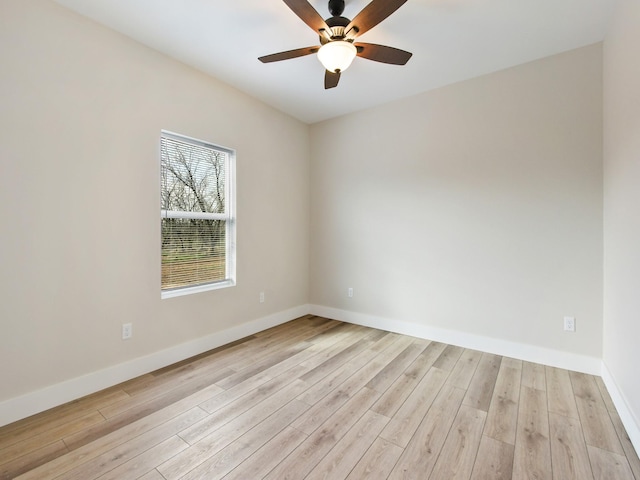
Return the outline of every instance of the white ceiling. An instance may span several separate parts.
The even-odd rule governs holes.
[[[393,66],[356,58],[351,67],[344,72],[337,89],[323,90],[324,70],[315,55],[264,65],[257,60],[258,56],[318,44],[318,36],[280,0],[55,0],[61,4],[113,29],[213,76],[307,123],[313,123],[547,56],[601,41],[604,36],[615,0],[410,0],[379,25],[359,37],[360,41],[388,45],[412,52],[413,56],[406,66]],[[370,0],[346,0],[345,16],[352,19]],[[329,17],[327,0],[309,0],[323,18]]]

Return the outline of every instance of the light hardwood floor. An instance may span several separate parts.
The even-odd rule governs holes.
[[[312,316],[306,316],[0,429],[0,479],[172,479],[410,479],[467,479],[640,480],[640,463],[601,380],[592,376]]]

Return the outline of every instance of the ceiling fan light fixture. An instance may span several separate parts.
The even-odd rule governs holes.
[[[324,44],[320,49],[317,54],[319,60],[323,65],[327,71],[334,73],[343,72],[350,66],[357,53],[357,48],[350,42],[342,40],[336,40]]]

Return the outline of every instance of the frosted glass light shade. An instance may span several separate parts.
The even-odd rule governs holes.
[[[338,71],[342,72],[348,68],[357,54],[357,49],[351,42],[343,41],[331,41],[331,42],[324,44],[320,49],[317,54],[319,60],[328,71],[335,73]]]

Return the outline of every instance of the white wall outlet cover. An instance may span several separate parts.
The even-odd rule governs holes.
[[[122,339],[130,339],[132,336],[132,326],[131,322],[126,324],[122,324]]]
[[[574,332],[575,330],[575,318],[566,316],[564,318],[564,330]]]

